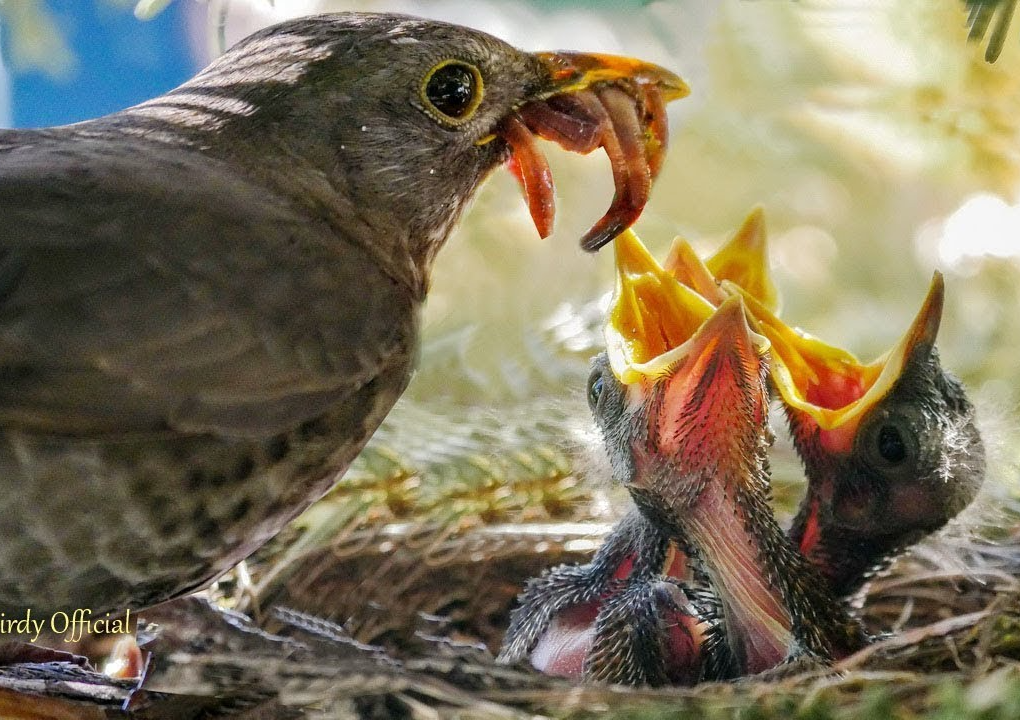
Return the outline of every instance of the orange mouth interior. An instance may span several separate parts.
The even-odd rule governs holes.
[[[944,284],[941,274],[935,273],[927,297],[913,322],[898,342],[886,353],[871,363],[863,364],[849,352],[789,327],[744,290],[728,282],[723,283],[725,289],[742,294],[752,316],[773,345],[773,380],[785,403],[790,407],[809,414],[822,431],[854,427],[864,414],[891,391],[916,349],[934,345],[940,322],[944,297]]]

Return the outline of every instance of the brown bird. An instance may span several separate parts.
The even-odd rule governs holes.
[[[116,114],[67,127],[0,132],[0,398],[0,606],[9,617],[30,607],[37,617],[87,607],[96,614],[150,605],[202,587],[251,552],[328,489],[354,458],[408,382],[418,344],[419,316],[433,260],[476,187],[497,166],[511,158],[522,178],[536,224],[547,233],[552,219],[551,182],[534,134],[581,152],[606,147],[619,184],[614,206],[585,239],[594,248],[640,213],[667,142],[663,103],[687,93],[681,79],[661,68],[625,58],[569,53],[525,53],[483,33],[458,26],[397,15],[331,14],[290,21],[251,35],[179,89]]]

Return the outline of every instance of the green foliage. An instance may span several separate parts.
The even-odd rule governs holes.
[[[968,19],[971,29],[968,40],[983,40],[990,26],[992,30],[988,37],[988,43],[985,55],[985,59],[989,62],[995,62],[1001,53],[1017,4],[1017,0],[965,0],[968,10]]]

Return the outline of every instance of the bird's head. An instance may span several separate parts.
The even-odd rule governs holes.
[[[294,19],[262,30],[238,43],[192,81],[163,97],[132,110],[177,123],[189,112],[193,122],[233,138],[232,148],[265,173],[276,156],[295,174],[295,193],[341,197],[342,207],[326,207],[347,217],[348,227],[360,223],[365,242],[386,243],[384,236],[399,230],[398,246],[426,269],[481,179],[506,160],[520,180],[539,234],[551,233],[554,205],[551,175],[535,136],[553,140],[568,150],[585,153],[604,146],[612,162],[617,191],[613,206],[584,239],[589,250],[605,243],[640,215],[665,151],[667,121],[663,104],[689,93],[682,79],[662,68],[629,58],[572,52],[526,53],[488,34],[457,25],[399,15],[342,13]]]
[[[744,299],[773,346],[773,379],[787,409],[794,441],[812,479],[816,502],[810,512],[798,519],[803,526],[795,530],[803,552],[809,555],[825,533],[844,533],[861,543],[879,543],[887,551],[945,524],[973,499],[984,477],[983,443],[974,423],[974,410],[960,382],[941,368],[936,342],[943,307],[944,287],[942,276],[936,272],[924,303],[910,326],[893,348],[873,363],[863,364],[849,353],[786,326],[751,296]]]
[[[626,232],[615,242],[618,274],[615,294],[606,327],[607,352],[595,360],[588,386],[589,402],[604,438],[616,479],[626,485],[642,509],[667,522],[699,503],[706,485],[719,483],[731,490],[746,483],[762,483],[761,462],[768,443],[767,340],[749,329],[741,297],[729,297],[716,308],[702,296],[676,280],[670,272],[658,265],[632,233]]]

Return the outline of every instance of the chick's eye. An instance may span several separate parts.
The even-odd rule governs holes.
[[[604,381],[600,372],[596,372],[589,378],[588,389],[588,400],[590,408],[594,411],[603,392],[604,385]]]
[[[868,463],[874,471],[889,475],[890,479],[904,477],[905,473],[916,472],[918,463],[923,462],[922,453],[922,433],[927,432],[926,427],[911,409],[903,410],[885,411],[877,414],[873,421],[861,426],[856,445],[860,457]]]
[[[883,425],[879,430],[877,437],[877,450],[881,458],[890,464],[898,464],[906,459],[908,453],[906,443],[900,430],[896,425]]]
[[[477,109],[483,95],[483,84],[478,69],[472,65],[458,61],[444,61],[429,71],[424,80],[421,94],[427,108],[446,122],[455,124],[467,121]]]

